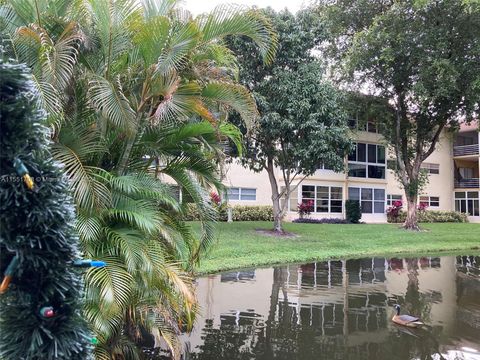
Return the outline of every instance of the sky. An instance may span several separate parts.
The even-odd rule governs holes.
[[[254,5],[260,8],[269,6],[273,8],[278,11],[287,8],[290,12],[295,12],[301,8],[303,4],[307,4],[311,1],[303,0],[183,0],[182,7],[187,9],[195,15],[210,11],[216,6],[220,4],[238,4],[250,6]]]

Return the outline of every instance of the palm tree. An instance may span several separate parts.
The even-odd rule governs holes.
[[[134,346],[144,328],[164,338],[175,357],[180,352],[176,337],[181,327],[192,325],[196,308],[190,273],[212,241],[214,213],[207,195],[209,187],[219,187],[216,162],[223,153],[222,141],[227,137],[240,144],[238,130],[228,123],[228,112],[232,109],[237,111],[248,126],[254,123],[257,112],[254,100],[245,88],[236,83],[237,68],[235,57],[222,41],[228,35],[243,35],[252,38],[266,62],[274,57],[276,42],[270,24],[258,13],[246,8],[223,6],[216,8],[212,13],[193,18],[188,12],[177,7],[177,1],[93,0],[14,0],[0,7],[0,30],[10,39],[9,54],[31,67],[42,105],[47,110],[52,128],[53,154],[63,164],[70,179],[77,206],[77,225],[85,256],[105,260],[109,266],[86,272],[87,315],[101,343],[95,348],[98,359],[134,358],[138,352]],[[201,210],[201,235],[195,234],[188,225],[178,220],[184,208],[173,195],[170,186],[161,180],[162,176],[170,177],[186,191]]]

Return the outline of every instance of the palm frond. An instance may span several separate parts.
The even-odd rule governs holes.
[[[150,199],[157,202],[157,204],[161,205],[173,210],[179,210],[179,205],[172,192],[171,186],[160,181],[150,174],[144,173],[136,173],[134,174],[129,174],[122,176],[111,177],[110,184],[112,191],[118,191],[130,197],[137,199]]]
[[[140,200],[136,200],[117,194],[115,194],[113,198],[113,206],[105,211],[106,216],[112,221],[117,221],[124,224],[128,224],[143,231],[147,234],[154,234],[161,225],[161,222],[157,213],[155,204],[150,201]]]
[[[218,103],[233,109],[239,113],[247,128],[252,128],[254,125],[258,116],[258,113],[255,100],[249,91],[244,87],[240,85],[224,82],[211,82],[204,87],[202,91],[202,97],[208,101],[215,103]]]
[[[69,178],[71,182],[74,198],[77,205],[86,208],[104,208],[110,201],[110,192],[105,183],[105,173],[103,169],[91,166],[85,165],[74,150],[61,143],[57,143],[52,146],[52,156],[59,161],[65,166],[66,174]]]
[[[19,12],[15,10],[14,5],[5,3],[0,4],[0,33],[7,39],[11,40],[15,33],[18,28],[28,23],[23,21]]]
[[[106,237],[109,242],[108,254],[120,257],[122,257],[125,261],[126,268],[129,273],[134,273],[137,269],[142,268],[142,265],[146,248],[144,235],[139,231],[129,228],[114,228],[107,230]]]
[[[211,12],[207,14],[199,16],[200,30],[202,34],[202,41],[205,43],[215,40],[221,39],[229,35],[242,35],[251,38],[257,45],[263,58],[264,62],[268,63],[272,61],[275,55],[277,46],[277,37],[269,20],[258,11],[247,8],[249,7],[230,5],[219,5]]]
[[[186,63],[187,59],[186,57],[192,49],[196,46],[198,39],[198,29],[196,23],[192,21],[190,21],[185,24],[179,22],[175,23],[171,30],[171,34],[169,38],[168,47],[159,56],[156,66],[156,72],[162,74],[168,73],[172,68],[178,70]]]
[[[77,212],[76,225],[76,229],[79,235],[81,240],[84,247],[88,247],[88,244],[98,240],[102,236],[103,230],[103,226],[102,222],[99,217],[88,213],[84,211],[79,211],[81,212]],[[91,249],[86,249],[87,252],[91,251]]]
[[[141,3],[143,8],[144,18],[148,19],[159,16],[165,16],[169,14],[181,0],[142,0]]]
[[[115,314],[124,309],[129,305],[129,300],[132,293],[133,285],[133,277],[127,270],[122,260],[115,256],[107,255],[100,258],[108,264],[104,267],[88,270],[85,277],[87,288],[98,289],[100,297],[96,298],[101,302],[102,312],[104,315],[109,314]],[[87,298],[90,296],[87,292]]]
[[[134,43],[137,46],[145,64],[148,66],[157,62],[162,53],[166,49],[171,31],[171,23],[168,17],[162,16],[155,16],[157,17],[150,18],[145,22],[139,23],[133,38]]]
[[[161,94],[163,98],[155,107],[155,108],[152,118],[154,124],[163,123],[177,123],[187,120],[194,112],[197,104],[200,100],[200,88],[198,84],[194,82],[190,82],[183,84],[173,82],[170,84],[166,84],[163,88],[159,85],[156,90],[157,94]]]
[[[131,40],[130,24],[135,21],[138,16],[140,9],[138,2],[134,0],[124,0],[112,2],[101,0],[91,0],[89,4],[91,21],[95,30],[95,35],[97,39],[98,51],[102,53],[102,63],[101,67],[98,71],[104,74],[107,79],[109,78],[111,65],[121,56],[130,50]]]
[[[115,83],[109,81],[106,79],[99,76],[94,76],[89,84],[90,86],[90,104],[93,108],[102,112],[103,116],[111,122],[115,126],[130,133],[132,132],[136,125],[136,114],[122,90],[119,79],[118,77]]]
[[[82,35],[75,22],[70,22],[65,27],[62,33],[55,42],[47,57],[46,53],[41,55],[50,60],[44,66],[44,78],[59,89],[64,90],[69,84],[73,75],[74,67],[77,61],[78,51],[78,47],[82,40]]]
[[[63,115],[62,96],[56,88],[50,83],[46,81],[39,80],[35,75],[32,75],[32,79],[38,91],[38,96],[39,106],[44,109],[45,109],[50,118],[51,115],[50,125],[56,121],[58,122],[63,119]]]
[[[35,9],[33,5],[33,1],[15,0],[9,0],[8,3],[3,3],[0,7],[0,22],[1,30],[12,35],[17,28],[33,23],[36,19],[36,15]]]

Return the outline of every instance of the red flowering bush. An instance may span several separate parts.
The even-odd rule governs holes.
[[[219,194],[213,191],[211,192],[210,193],[210,198],[212,203],[218,206],[221,202],[221,198],[220,198]]]
[[[387,218],[389,222],[398,222],[398,220],[403,204],[401,200],[397,200],[392,203],[392,206],[388,207],[387,210]]]
[[[304,202],[298,204],[297,208],[300,218],[302,218],[306,215],[308,216],[314,209],[314,201],[312,200],[308,200],[306,201],[302,201]]]
[[[417,205],[417,210],[421,211],[425,211],[428,207],[428,203],[424,202],[420,202],[418,206]]]

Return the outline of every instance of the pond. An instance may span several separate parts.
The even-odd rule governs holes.
[[[480,360],[480,256],[444,256],[446,257],[396,258],[370,258],[341,261],[330,261],[228,272],[197,279],[197,294],[202,309],[195,330],[182,338],[186,351],[185,360],[260,360],[282,359],[286,360],[343,359],[361,360],[458,359]],[[392,324],[393,304],[402,305],[402,313],[420,316],[429,327],[419,329],[406,328]]]

